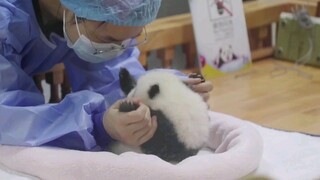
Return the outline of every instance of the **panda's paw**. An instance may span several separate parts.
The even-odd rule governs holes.
[[[122,112],[128,112],[133,111],[137,109],[138,109],[139,105],[136,103],[132,101],[128,101],[126,100],[120,103],[119,111]]]
[[[196,73],[191,73],[190,75],[189,73],[189,78],[200,78],[201,80],[201,82],[205,82],[205,81],[204,77],[200,74]]]

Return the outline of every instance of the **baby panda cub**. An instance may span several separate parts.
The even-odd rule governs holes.
[[[152,154],[157,156],[168,162],[178,162],[190,156],[196,155],[206,142],[209,134],[209,119],[207,105],[203,100],[201,96],[193,91],[176,76],[168,72],[154,71],[148,72],[139,78],[137,82],[134,79],[126,69],[121,69],[119,73],[120,83],[121,88],[128,98],[136,98],[149,107],[151,112],[151,116],[155,115],[157,118],[158,127],[154,135],[151,139],[140,146],[138,151],[147,154]],[[120,107],[120,111],[127,112],[138,108],[137,105],[123,103]],[[124,151],[123,148],[127,148],[127,150],[134,150],[122,144],[119,144],[110,149],[116,153],[120,153]]]

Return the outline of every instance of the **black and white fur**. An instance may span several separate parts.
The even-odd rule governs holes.
[[[197,154],[199,150],[203,147],[207,140],[209,132],[209,120],[207,104],[205,103],[200,95],[194,92],[177,77],[170,73],[158,71],[149,72],[139,78],[137,83],[132,77],[126,69],[121,69],[119,75],[121,88],[127,96],[131,98],[134,97],[140,99],[142,103],[143,103],[149,107],[151,111],[151,115],[156,115],[158,126],[154,136],[148,141],[140,146],[139,150],[143,153],[156,155],[164,160],[171,162],[178,162],[190,156]],[[122,144],[118,144],[111,149],[112,152],[119,153],[130,150],[132,151],[132,147],[128,147]]]

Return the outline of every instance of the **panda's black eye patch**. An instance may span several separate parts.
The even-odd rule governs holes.
[[[153,99],[156,95],[160,93],[160,88],[158,84],[154,84],[156,85],[152,85],[149,90],[148,93],[150,99]]]

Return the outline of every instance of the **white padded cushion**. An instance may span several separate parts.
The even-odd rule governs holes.
[[[54,148],[38,147],[31,148],[25,147],[20,147],[0,146],[0,163],[13,170],[44,179],[125,179],[161,179],[165,180],[172,179],[238,179],[254,171],[258,166],[261,160],[263,147],[262,138],[254,126],[250,123],[233,118],[233,117],[210,112],[211,121],[210,126],[210,136],[206,148],[200,151],[198,155],[190,157],[175,165],[168,163],[153,155],[138,154],[131,152],[127,152],[120,155],[116,155],[108,152],[87,152]]]

